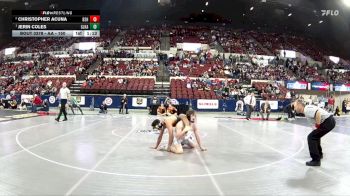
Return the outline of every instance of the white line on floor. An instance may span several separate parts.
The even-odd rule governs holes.
[[[16,136],[16,141],[18,145],[23,149],[10,154],[8,154],[2,157],[0,157],[0,160],[2,160],[20,153],[25,151],[28,152],[29,152],[29,150],[41,145],[45,144],[63,137],[69,135],[70,135],[81,130],[99,123],[103,122],[105,120],[102,120],[102,121],[94,123],[91,124],[83,127],[78,128],[80,129],[74,129],[76,130],[60,135],[55,137],[44,141],[40,143],[33,145],[29,147],[24,147],[19,141],[19,135],[23,132],[27,130],[22,130],[17,133]]]
[[[149,142],[149,139],[143,138],[144,139],[136,138],[128,138],[128,140],[141,141],[139,140],[143,141],[142,140]],[[120,138],[125,137],[122,135],[120,135],[115,132],[118,130],[114,130],[111,132],[112,134],[113,135]],[[156,135],[156,136],[160,134],[150,133],[140,133],[138,134],[143,134],[144,137],[144,135],[151,136],[149,135],[153,136]],[[206,136],[209,134],[205,133],[203,133],[205,134],[199,136],[202,138],[208,137]],[[161,140],[165,143],[166,143],[169,141],[167,140]],[[165,132],[164,135],[167,135],[167,132]]]
[[[196,148],[195,151],[204,167],[210,178],[210,179],[214,186],[220,196],[224,196],[224,194],[220,187],[218,183],[212,174],[212,173],[204,160],[202,156],[198,151]]]
[[[122,144],[127,138],[129,136],[134,133],[134,131],[139,127],[136,127],[133,129],[126,135],[122,138],[105,154],[101,160],[97,162],[93,168],[90,170],[96,170],[102,163],[104,161]],[[92,172],[93,171],[88,171],[83,177],[79,179],[79,181],[72,186],[66,193],[65,195],[71,195],[82,182],[85,181]]]
[[[350,126],[348,126],[336,125],[337,127],[350,128]]]
[[[37,127],[48,124],[50,123],[44,123],[36,125],[23,128],[12,130],[4,131],[0,132],[0,135],[4,135],[8,133],[12,133],[17,131],[26,130],[36,127]]]
[[[336,131],[333,130],[327,134],[331,135],[335,134],[337,135],[339,134],[343,136],[341,137],[350,137],[350,135]],[[307,130],[309,129],[311,131],[313,130],[311,126],[310,128],[311,125],[305,125],[297,124],[293,124],[291,125],[298,126],[305,128]],[[337,125],[336,123],[336,126],[340,127],[349,128],[350,128],[350,127],[343,126],[341,125]]]
[[[232,170],[223,172],[213,173],[210,175],[206,173],[207,174],[185,175],[152,175],[134,174],[120,173],[110,172],[95,170],[88,169],[71,165],[70,165],[60,162],[48,159],[31,151],[27,149],[21,144],[19,140],[17,140],[17,144],[24,150],[28,153],[40,159],[51,163],[57,165],[64,167],[78,170],[88,172],[103,174],[119,176],[132,177],[154,178],[188,178],[201,177],[216,176],[234,174],[251,171],[264,168],[269,167],[273,165],[278,164],[292,158],[298,154],[304,149],[305,145],[303,141],[299,139],[301,144],[301,145],[298,151],[291,155],[280,160],[275,161],[258,166],[255,167],[242,169],[238,170]]]
[[[231,131],[236,133],[257,143],[262,145],[284,156],[291,156],[281,151],[269,145],[259,141],[255,139],[250,136],[244,134],[229,127],[225,125],[221,124],[219,125],[222,126],[230,130]],[[313,167],[309,167],[312,169],[336,181],[339,179],[319,169]],[[305,165],[305,163],[296,159],[297,158],[291,158],[295,161],[301,164]],[[282,131],[291,135],[293,135],[293,134],[286,131]]]

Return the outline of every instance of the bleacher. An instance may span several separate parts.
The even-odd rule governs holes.
[[[103,77],[101,78],[91,77],[88,79],[93,81],[91,87],[88,82],[84,82],[81,87],[81,92],[83,93],[94,94],[124,94],[124,93],[137,95],[145,94],[150,95],[148,94],[152,94],[153,90],[154,90],[155,82],[154,78],[134,78],[112,77]]]
[[[0,83],[4,93],[14,92],[19,93],[53,93],[51,89],[46,89],[42,83],[48,83],[46,79],[37,80],[38,76],[48,76],[52,75],[63,76],[52,88],[59,88],[58,82],[66,81],[70,86],[75,80],[67,76],[73,76],[80,80],[88,80],[87,75],[93,74],[93,86],[84,83],[81,87],[80,93],[107,94],[121,94],[125,93],[136,94],[152,94],[155,87],[155,80],[146,77],[155,77],[160,69],[160,63],[152,60],[139,59],[134,55],[138,50],[123,50],[122,47],[150,47],[155,53],[159,46],[161,33],[170,32],[170,44],[176,47],[176,43],[191,42],[206,44],[210,46],[220,44],[227,53],[244,56],[246,62],[240,64],[241,56],[233,61],[226,59],[221,55],[215,53],[215,49],[211,48],[198,52],[175,51],[167,66],[170,76],[180,76],[196,78],[196,85],[204,88],[188,88],[187,83],[177,79],[171,81],[171,95],[175,98],[189,98],[222,99],[220,92],[226,86],[214,85],[207,86],[203,80],[211,80],[215,78],[230,78],[239,79],[241,83],[248,83],[252,80],[300,80],[310,82],[320,81],[338,83],[350,83],[350,72],[338,72],[333,69],[341,64],[328,63],[323,67],[330,67],[331,71],[324,75],[319,67],[293,59],[292,63],[286,65],[282,56],[279,61],[275,60],[266,65],[251,62],[252,55],[266,55],[266,51],[261,46],[268,50],[273,54],[277,54],[279,49],[287,49],[294,50],[323,62],[325,56],[333,53],[326,48],[323,48],[308,38],[282,34],[253,31],[237,31],[222,27],[190,26],[179,26],[145,27],[113,28],[106,29],[100,38],[75,38],[69,41],[64,38],[17,39],[1,48],[10,47],[18,47],[17,53],[10,58],[2,56],[0,67],[0,77],[8,77],[7,79],[1,78]],[[111,49],[107,52],[93,51],[80,51],[69,47],[74,43],[84,41],[93,41],[100,42],[102,49],[106,48],[120,32],[123,32],[121,39],[117,44],[118,50]],[[283,99],[287,90],[281,86],[278,95],[267,93],[262,93],[261,98],[278,99]],[[65,57],[57,57],[48,53],[62,49]],[[253,86],[260,92],[267,84],[254,82]],[[111,59],[105,61],[105,57]],[[29,55],[20,56],[25,53]]]

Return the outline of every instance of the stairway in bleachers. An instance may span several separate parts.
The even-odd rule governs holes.
[[[254,40],[254,42],[258,44],[258,48],[259,46],[267,55],[274,56],[274,54],[266,48],[259,42],[253,37],[249,35],[248,36],[249,38],[253,40]]]
[[[80,89],[82,85],[84,82],[84,80],[76,80],[69,88],[72,94],[80,94]]]
[[[166,50],[166,51],[170,50],[170,37],[169,32],[163,32],[160,38],[160,50]]]
[[[156,81],[155,86],[153,94],[159,96],[157,97],[164,96],[170,96],[170,82],[157,82]]]
[[[126,31],[123,31],[119,32],[116,36],[111,42],[107,48],[108,50],[113,48],[124,36],[126,33]]]
[[[156,81],[159,82],[169,82],[170,80],[170,75],[168,70],[163,60],[162,59],[159,63],[159,70],[156,77]]]
[[[93,62],[87,70],[86,73],[91,74],[92,74],[95,69],[100,65],[104,62],[103,61],[102,57],[99,56],[96,60],[97,61]]]

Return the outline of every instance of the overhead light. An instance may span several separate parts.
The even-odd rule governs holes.
[[[290,13],[289,12],[288,17],[292,16],[292,13]]]
[[[346,6],[350,7],[350,0],[343,0],[343,2]]]
[[[292,7],[292,4],[288,4],[289,7]]]
[[[171,4],[171,0],[158,0],[158,3],[162,6],[172,5]]]
[[[255,8],[253,7],[251,7],[250,10],[251,11]]]
[[[309,27],[312,25],[309,23],[308,26]]]
[[[205,4],[205,6],[208,6],[209,4],[208,0]]]
[[[319,24],[323,23],[322,19],[321,21],[320,19]]]
[[[242,15],[245,16],[245,14]]]
[[[201,10],[202,13],[204,13],[204,10]]]
[[[49,7],[50,9],[54,9],[58,7],[58,5],[53,3],[49,5]]]

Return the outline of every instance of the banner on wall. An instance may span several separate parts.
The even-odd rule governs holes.
[[[107,106],[111,106],[113,103],[113,99],[110,97],[106,97],[104,101]]]
[[[73,96],[71,97],[75,98],[79,106],[80,105],[85,105],[85,96]]]
[[[50,104],[54,104],[56,101],[56,97],[54,96],[50,96],[48,100]]]
[[[147,107],[147,98],[137,97],[133,97],[132,100],[132,106],[135,107]]]
[[[307,90],[308,84],[307,82],[301,81],[288,81],[286,82],[286,86],[288,89],[301,90]]]
[[[217,100],[200,99],[199,99],[197,101],[197,109],[219,109],[219,101]]]
[[[179,101],[176,99],[171,99],[170,102],[172,105],[179,105]]]
[[[296,51],[290,50],[280,50],[280,55],[281,57],[290,58],[296,58]]]
[[[268,101],[270,105],[272,111],[273,110],[278,110],[278,101]],[[267,101],[260,101],[260,107],[261,109],[261,105]]]
[[[21,97],[21,103],[23,101],[24,103],[28,103],[27,104],[32,102],[34,98],[34,95],[30,95],[22,94]]]
[[[30,95],[22,94],[21,96],[21,100],[22,100],[27,103],[28,103],[32,102],[30,101],[33,100],[34,96],[32,95]]]
[[[334,84],[334,91],[343,92],[350,92],[350,84]]]
[[[328,91],[330,87],[330,84],[326,82],[312,82],[311,85],[311,90],[326,91]]]

